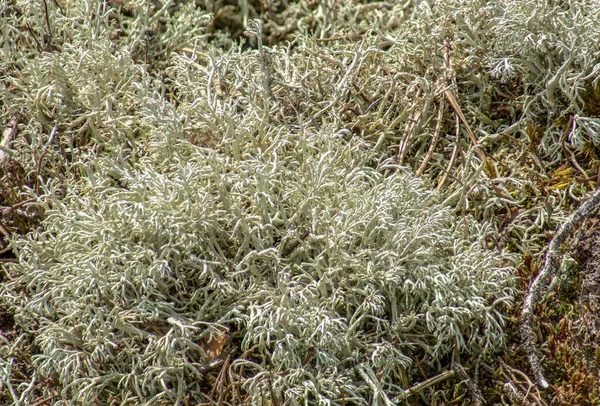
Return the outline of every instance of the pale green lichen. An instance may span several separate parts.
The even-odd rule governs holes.
[[[7,399],[23,405],[47,396],[58,404],[98,402],[112,404],[207,402],[206,387],[221,391],[230,403],[368,404],[406,398],[406,389],[419,380],[414,362],[419,357],[435,374],[466,354],[499,349],[504,344],[503,317],[514,294],[514,258],[502,249],[543,255],[547,234],[576,202],[583,199],[590,180],[579,183],[559,170],[599,144],[595,114],[600,29],[594,22],[599,6],[585,2],[479,1],[380,3],[299,1],[288,5],[285,22],[243,0],[238,7],[219,9],[220,2],[111,2],[86,0],[62,2],[15,1],[0,4],[2,123],[21,116],[18,135],[6,149],[22,168],[21,181],[3,185],[3,205],[23,204],[12,214],[34,217],[27,209],[43,210],[38,229],[10,241],[20,261],[7,267],[2,299],[24,330],[20,338],[0,342],[0,372]],[[228,341],[220,366],[231,381],[226,391],[215,382],[206,343],[224,333]],[[25,341],[34,338],[30,380],[16,384],[11,369]],[[482,150],[475,149],[446,92],[451,89]],[[227,12],[246,32],[239,38],[221,27]],[[582,170],[593,174],[599,163],[592,158]]]
[[[15,245],[21,254],[20,265],[10,271],[19,278],[8,286],[26,288],[16,317],[25,325],[35,325],[40,354],[33,358],[40,375],[58,376],[67,398],[108,401],[110,395],[131,401],[138,386],[137,401],[175,400],[184,396],[200,397],[200,384],[189,377],[209,361],[198,341],[220,328],[241,332],[241,350],[251,349],[265,358],[261,364],[239,356],[237,365],[251,364],[257,374],[247,378],[248,390],[259,404],[265,375],[277,371],[272,383],[276,396],[287,401],[369,398],[368,389],[356,375],[355,366],[365,363],[374,371],[383,371],[386,394],[395,397],[394,376],[410,375],[412,354],[418,349],[437,360],[453,351],[468,351],[476,346],[494,350],[503,344],[502,317],[497,306],[511,301],[511,270],[505,257],[487,251],[469,236],[485,234],[472,220],[457,223],[450,212],[422,183],[392,165],[368,167],[374,156],[359,143],[346,143],[325,132],[297,134],[270,133],[269,150],[263,152],[252,134],[237,133],[245,152],[240,160],[181,140],[168,147],[166,138],[149,148],[148,157],[133,167],[120,163],[119,187],[113,184],[117,166],[110,168],[107,160],[98,160],[94,177],[68,190],[62,200],[46,197],[48,208],[42,231]],[[281,255],[284,244],[305,229],[311,234],[286,258]],[[160,155],[170,149],[168,167]]]

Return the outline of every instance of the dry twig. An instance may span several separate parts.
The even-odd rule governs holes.
[[[2,139],[0,142],[0,170],[4,171],[8,171],[8,164],[10,160],[10,155],[7,151],[10,147],[11,142],[13,141],[17,133],[17,129],[20,119],[21,118],[17,115],[12,118],[10,122],[6,127],[4,131]]]
[[[598,207],[600,202],[600,189],[598,189],[572,214],[558,230],[549,245],[544,265],[540,272],[534,280],[524,301],[521,318],[521,333],[530,362],[531,367],[539,385],[546,389],[550,386],[544,377],[538,353],[535,342],[536,335],[534,331],[534,326],[536,319],[534,312],[535,305],[543,299],[543,288],[547,286],[551,278],[557,276],[559,271],[563,253],[563,245],[573,230],[594,213]]]
[[[476,406],[483,405],[485,402],[484,398],[480,390],[474,381],[470,378],[460,363],[454,362],[453,370],[460,379],[465,382],[471,394],[472,404]]]
[[[406,390],[400,395],[394,398],[393,401],[394,403],[398,403],[403,401],[426,388],[446,380],[455,376],[455,370],[449,370],[451,371],[446,371],[417,384]]]

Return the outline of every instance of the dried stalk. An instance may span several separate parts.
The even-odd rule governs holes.
[[[448,101],[457,114],[464,126],[469,136],[473,146],[475,149],[477,154],[481,160],[485,164],[486,158],[485,154],[479,144],[465,117],[459,104],[458,103],[456,98],[451,90],[448,89],[444,91],[444,94],[448,100]]]
[[[571,234],[581,223],[592,215],[598,208],[600,201],[600,189],[598,189],[565,221],[557,231],[553,239],[550,243],[545,258],[544,266],[534,280],[524,301],[521,317],[521,334],[530,363],[533,372],[539,385],[544,388],[548,388],[549,384],[544,377],[543,372],[535,342],[536,335],[534,331],[534,326],[536,322],[534,311],[536,304],[543,300],[543,290],[548,284],[552,278],[558,275],[563,254],[563,245]]]
[[[10,149],[10,145],[14,139],[17,133],[17,129],[20,119],[19,115],[15,115],[11,120],[4,130],[2,139],[0,142],[0,170],[6,173],[9,169],[10,155],[7,151]]]
[[[595,189],[594,185],[591,179],[585,171],[579,164],[576,159],[575,154],[571,150],[567,148],[565,144],[570,132],[571,132],[575,123],[573,115],[569,115],[569,120],[567,124],[564,132],[561,137],[561,147],[565,155],[569,156],[569,159],[574,167],[582,174],[591,190]]]
[[[445,108],[445,104],[443,100],[440,103],[438,110],[438,115],[436,121],[436,125],[433,138],[430,145],[429,149],[421,165],[414,175],[418,177],[421,176],[430,160],[434,152],[441,133],[441,128],[443,116]]]
[[[458,155],[460,151],[460,133],[459,120],[456,116],[456,124],[455,143],[454,148],[452,154],[445,171],[437,187],[437,190],[442,190],[447,180]]]
[[[480,390],[476,384],[468,375],[462,365],[454,361],[453,366],[453,371],[457,374],[458,378],[465,382],[471,394],[472,405],[479,406],[485,404],[485,400]]]
[[[449,370],[451,371],[446,371],[439,374],[415,385],[408,389],[404,391],[404,393],[394,398],[393,401],[396,404],[404,401],[410,397],[429,387],[446,380],[455,376],[455,370]]]

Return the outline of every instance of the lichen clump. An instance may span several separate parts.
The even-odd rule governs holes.
[[[215,402],[234,404],[387,404],[406,400],[411,387],[469,358],[474,366],[505,345],[504,323],[516,293],[516,254],[531,252],[533,258],[541,258],[548,234],[586,195],[598,170],[597,72],[599,25],[591,23],[600,10],[586,2],[486,1],[481,0],[429,2],[300,1],[266,7],[263,2],[179,1],[58,1],[9,0],[0,5],[0,107],[3,126],[13,122],[1,141],[0,167],[1,243],[3,274],[0,305],[0,401],[26,405],[44,398],[57,404],[179,404]],[[451,386],[421,395],[434,399]]]
[[[510,271],[503,257],[486,250],[470,236],[482,234],[473,221],[459,222],[420,181],[392,165],[368,166],[374,156],[359,143],[347,143],[326,132],[315,134],[278,133],[264,142],[270,147],[263,152],[251,134],[240,134],[241,158],[178,140],[171,146],[170,165],[152,158],[154,152],[165,151],[167,140],[158,141],[135,167],[96,168],[93,184],[89,178],[66,192],[63,199],[51,199],[42,230],[19,243],[18,285],[25,289],[17,315],[26,325],[35,326],[40,351],[34,360],[40,374],[57,377],[72,397],[84,400],[115,398],[164,401],[188,395],[199,399],[202,385],[190,377],[211,360],[200,343],[211,335],[239,333],[240,353],[232,354],[238,367],[246,365],[248,390],[260,399],[261,387],[265,390],[270,373],[275,395],[293,402],[310,399],[366,398],[369,387],[356,376],[357,366],[383,372],[390,384],[398,377],[411,375],[411,354],[423,349],[429,358],[440,359],[453,351],[498,348],[503,342],[499,304],[510,299]],[[286,257],[282,253],[305,229],[309,235]],[[391,387],[384,389],[390,395],[400,393]]]

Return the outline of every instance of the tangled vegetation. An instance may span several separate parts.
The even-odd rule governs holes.
[[[537,386],[517,326],[521,300],[541,266],[553,233],[596,188],[600,171],[600,47],[599,4],[584,1],[476,0],[385,2],[337,1],[232,1],[8,0],[0,4],[0,114],[3,132],[0,148],[0,251],[3,275],[0,290],[0,402],[18,405],[40,404],[271,404],[368,405],[372,404],[552,402],[566,404],[598,402],[597,337],[593,294],[579,307],[577,291],[593,292],[596,284],[591,222],[564,244],[586,243],[587,250],[562,259],[560,273],[536,304],[538,345],[547,360],[549,387]]]

